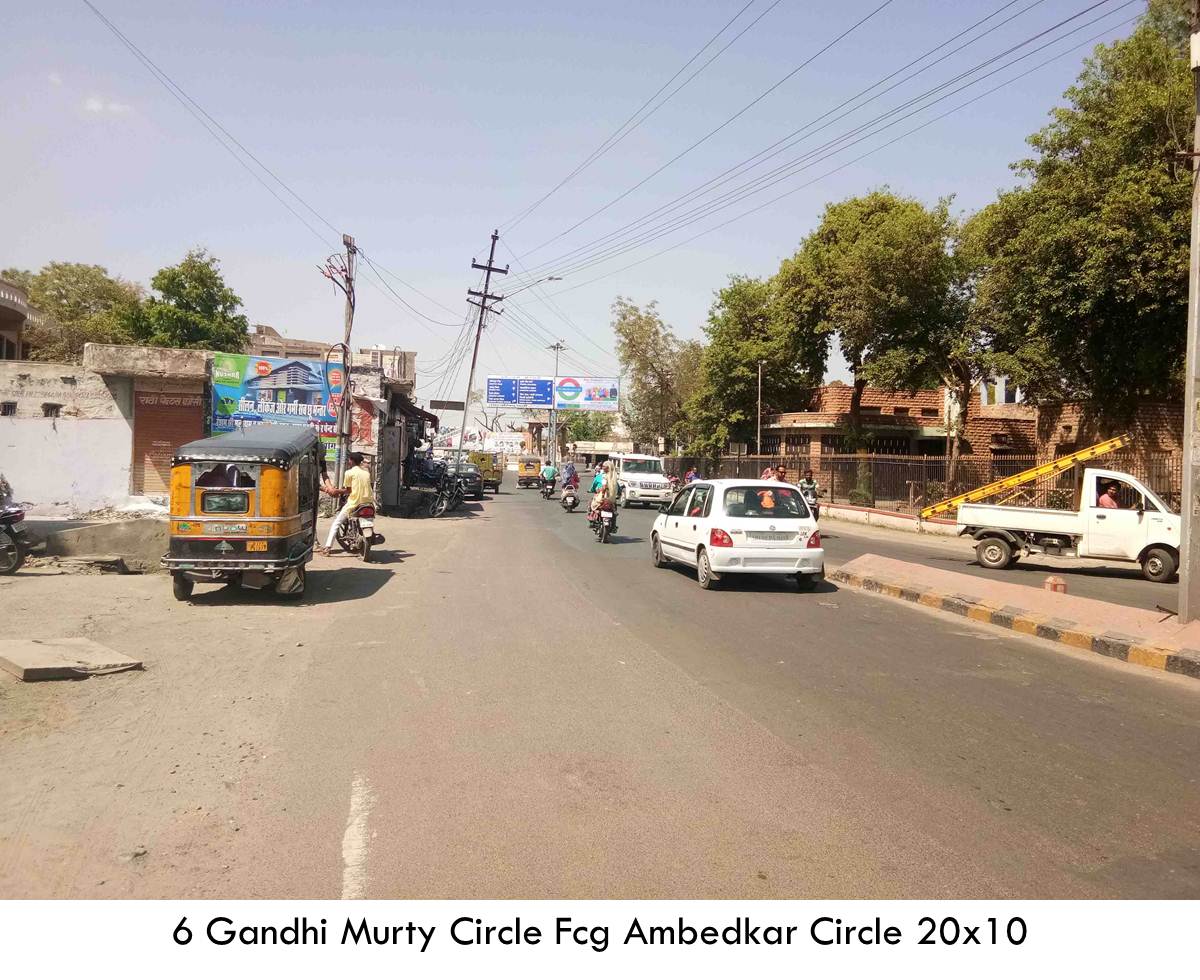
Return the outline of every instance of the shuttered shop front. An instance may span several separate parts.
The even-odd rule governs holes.
[[[170,466],[174,449],[184,443],[204,436],[204,400],[201,392],[189,393],[136,390],[134,400],[134,436],[132,490],[133,494],[166,494],[169,490]]]

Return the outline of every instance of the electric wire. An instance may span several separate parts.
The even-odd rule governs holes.
[[[995,86],[852,159],[847,161],[811,180],[752,208],[641,259],[604,274],[557,291],[553,295],[561,295],[609,278],[662,256],[760,211],[853,165],[976,103],[997,91],[1098,40],[1110,35],[1113,31],[1137,22],[1140,14],[1112,26],[1016,75]]]
[[[894,2],[894,0],[885,0],[879,5],[790,71],[731,116],[663,164],[647,176],[596,210],[587,215],[568,228],[537,246],[525,255],[535,252],[568,234],[619,202],[722,130],[848,36]]]
[[[836,154],[904,121],[1018,63],[1141,0],[1128,0],[1124,4],[1074,28],[960,86],[942,94],[906,113],[900,111],[935,95],[945,87],[995,61],[997,56],[872,118],[835,138],[689,211],[678,214],[647,230],[606,246],[549,270],[532,269],[530,275],[539,275],[546,271],[567,275],[617,257],[681,228],[724,210],[741,200],[758,193]],[[1083,14],[1113,0],[1102,1],[1009,49],[1000,56],[1018,49]],[[569,291],[564,288],[551,295]],[[872,126],[877,127],[859,136]]]
[[[608,152],[640,126],[712,63],[782,1],[776,0],[711,58],[641,119],[636,118],[722,35],[734,23],[758,0],[749,1],[648,99],[577,166],[541,197],[501,225],[507,232],[514,229],[547,200],[576,176]]]

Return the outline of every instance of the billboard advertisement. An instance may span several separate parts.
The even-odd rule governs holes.
[[[216,354],[213,359],[213,397],[211,426],[213,433],[232,431],[252,425],[267,423],[311,425],[317,427],[329,453],[335,446],[336,416],[343,389],[343,373],[340,364],[330,364],[327,371],[323,361],[235,354]]]
[[[486,401],[489,406],[501,406],[523,408],[553,408],[554,378],[547,376],[523,376],[509,377],[489,376],[486,380]]]
[[[555,379],[553,407],[558,410],[578,410],[615,412],[619,410],[619,378],[582,377],[561,376]]]

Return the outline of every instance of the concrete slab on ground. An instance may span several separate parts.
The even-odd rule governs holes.
[[[1022,585],[999,582],[867,553],[846,563],[829,577],[843,584],[962,615],[966,617],[1148,667],[1200,678],[1200,621],[1181,626],[1176,616]]]
[[[56,531],[46,536],[46,554],[56,556],[79,556],[112,555],[120,556],[129,568],[138,571],[160,571],[159,561],[168,548],[168,520],[156,518],[139,518]]]
[[[84,678],[96,675],[142,668],[142,662],[122,655],[110,648],[86,638],[78,637],[50,640],[35,640],[25,639],[0,641],[0,667],[24,681],[35,681]]]

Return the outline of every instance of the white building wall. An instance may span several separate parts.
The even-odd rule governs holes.
[[[14,498],[35,515],[64,516],[129,503],[132,450],[132,378],[108,378],[74,365],[0,361],[0,402],[10,414],[0,415],[0,471],[13,489]],[[47,418],[47,406],[56,406],[57,416]]]

